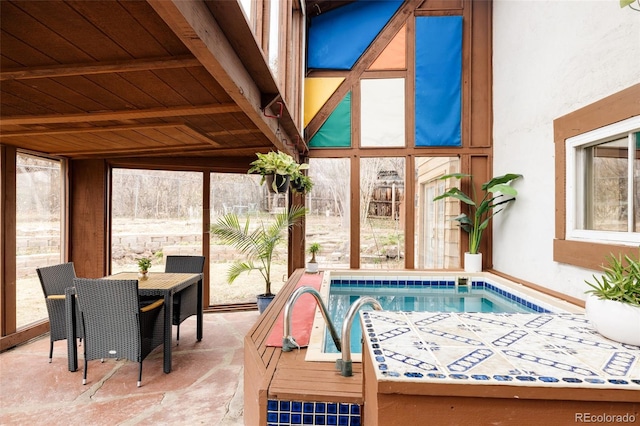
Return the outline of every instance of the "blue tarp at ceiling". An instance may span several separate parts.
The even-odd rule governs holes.
[[[352,67],[395,13],[404,1],[398,0],[361,0],[342,7],[335,9],[312,18],[308,36],[308,50],[307,69],[325,69],[348,70]]]
[[[416,17],[415,102],[415,146],[461,146],[461,85],[462,63],[462,16],[445,16],[443,17]]]

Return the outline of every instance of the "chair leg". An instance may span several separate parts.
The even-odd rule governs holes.
[[[84,363],[83,380],[83,385],[86,385],[87,378],[88,362],[88,361],[85,357]]]
[[[140,361],[139,364],[139,375],[137,385],[137,387],[141,387],[142,369],[142,361]]]
[[[49,363],[52,363],[52,359],[53,347],[54,343],[52,339],[50,342],[50,344],[49,359]]]
[[[177,345],[179,345],[179,335],[180,327],[180,323],[178,323],[177,328],[177,336],[176,334]]]

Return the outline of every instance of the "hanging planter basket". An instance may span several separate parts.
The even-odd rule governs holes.
[[[290,175],[271,174],[266,176],[266,180],[267,186],[270,191],[274,193],[284,193],[288,191],[290,180]]]

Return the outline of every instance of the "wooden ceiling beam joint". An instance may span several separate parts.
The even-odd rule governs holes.
[[[18,80],[75,76],[132,72],[193,67],[201,66],[200,62],[190,54],[181,56],[143,59],[137,59],[107,62],[102,62],[82,64],[66,64],[44,67],[28,67],[0,72],[0,81],[11,80]]]

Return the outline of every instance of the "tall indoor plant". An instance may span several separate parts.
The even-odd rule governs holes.
[[[482,198],[478,198],[473,184],[472,175],[460,173],[451,173],[438,178],[442,180],[453,178],[458,179],[468,178],[471,191],[470,196],[457,187],[453,187],[432,200],[436,201],[446,198],[456,198],[469,206],[469,215],[462,213],[454,219],[459,222],[460,227],[469,234],[469,250],[465,255],[465,272],[479,272],[482,267],[482,256],[478,252],[484,230],[486,229],[492,218],[502,210],[504,205],[516,200],[517,190],[510,185],[514,180],[520,179],[522,175],[509,173],[492,179],[482,184],[481,188],[483,192]]]
[[[595,283],[585,281],[591,288],[585,292],[589,295],[586,302],[586,315],[598,332],[606,337],[619,342],[640,346],[640,248],[638,258],[634,258],[628,255],[615,257],[612,253],[608,258],[608,266],[603,266],[603,273],[600,278],[593,276]]]
[[[235,261],[228,271],[227,279],[230,284],[243,273],[258,270],[263,277],[265,288],[264,294],[258,295],[258,306],[261,313],[274,296],[271,290],[271,269],[274,252],[280,243],[286,241],[286,230],[299,223],[306,213],[306,209],[302,206],[293,206],[288,210],[276,215],[273,222],[268,224],[261,222],[253,230],[248,217],[243,225],[235,213],[229,213],[219,218],[211,228],[212,233],[221,238],[223,243],[234,247],[247,257]]]

